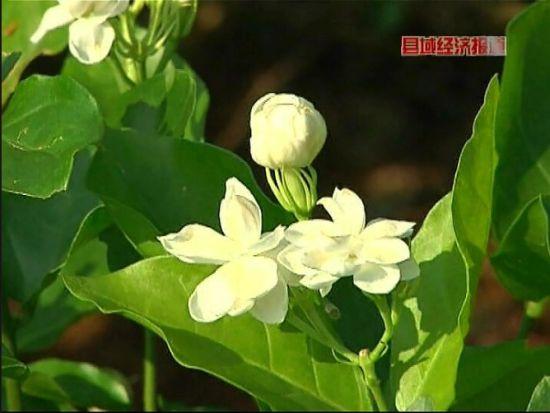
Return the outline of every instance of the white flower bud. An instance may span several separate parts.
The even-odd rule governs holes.
[[[284,167],[291,167],[298,168],[310,165],[322,148],[325,142],[327,133],[326,125],[322,116],[308,100],[291,94],[277,94],[271,93],[259,99],[252,108],[250,122],[252,134],[250,141],[252,157],[256,163],[267,168],[276,169]]]

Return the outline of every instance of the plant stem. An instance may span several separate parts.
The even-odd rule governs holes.
[[[144,411],[150,412],[151,411],[156,411],[156,378],[155,355],[155,335],[147,329],[144,329],[144,348],[143,371],[143,403]]]
[[[527,301],[525,304],[524,315],[520,327],[517,338],[520,339],[526,339],[528,335],[536,320],[541,317],[544,311],[545,306],[549,299],[544,299],[537,302],[531,301]]]
[[[388,411],[388,408],[380,386],[380,381],[377,376],[375,369],[375,363],[369,359],[369,352],[362,350],[359,355],[359,364],[364,374],[365,380],[378,408],[378,411]]]
[[[384,355],[388,348],[389,342],[392,339],[394,322],[392,320],[392,312],[388,304],[386,296],[382,295],[367,295],[377,307],[384,323],[385,330],[381,338],[373,350],[369,351],[365,349],[359,353],[359,364],[362,370],[368,387],[373,396],[379,411],[387,411],[388,408],[380,386],[380,381],[377,376],[375,367],[378,360]]]
[[[8,411],[21,411],[21,395],[19,382],[15,379],[5,378],[6,406]],[[12,322],[7,305],[2,305],[2,343],[6,346],[7,350],[13,354],[16,358],[16,350],[12,336]]]

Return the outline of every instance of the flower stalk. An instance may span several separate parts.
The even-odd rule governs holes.
[[[377,344],[371,352],[364,348],[359,354],[359,365],[363,372],[366,383],[375,401],[379,411],[387,411],[388,407],[381,389],[380,381],[376,373],[376,362],[381,359],[387,351],[389,347],[389,343],[393,335],[393,331],[394,325],[397,320],[397,314],[391,310],[385,295],[377,295],[369,294],[368,296],[374,303],[378,309],[382,318],[384,325],[384,333]]]
[[[156,411],[156,367],[155,336],[152,332],[145,328],[144,329],[144,348],[143,371],[143,407],[146,412]]]

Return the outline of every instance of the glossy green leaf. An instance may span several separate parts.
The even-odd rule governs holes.
[[[34,75],[20,84],[10,102],[2,120],[2,190],[40,198],[47,198],[55,193],[66,189],[70,178],[75,153],[100,139],[102,132],[102,122],[97,105],[92,97],[85,89],[72,79],[63,76],[49,77]]]
[[[101,196],[118,225],[144,256],[151,256],[165,253],[156,239],[158,235],[178,231],[183,225],[195,222],[219,229],[218,209],[225,190],[225,181],[234,175],[251,189],[264,213],[264,230],[272,230],[277,224],[290,222],[290,216],[266,197],[257,186],[248,166],[234,154],[212,145],[172,139],[160,136],[142,136],[134,131],[111,131],[107,132],[103,143],[96,156],[89,175],[89,187]]]
[[[6,53],[2,52],[2,81],[5,81],[4,80],[11,71],[21,55],[21,53],[19,52]]]
[[[463,149],[456,174],[452,193],[443,198],[430,212],[412,244],[412,253],[420,265],[421,275],[410,287],[409,293],[402,302],[398,301],[396,307],[401,314],[392,343],[392,362],[391,377],[392,391],[396,394],[395,402],[398,409],[405,410],[414,405],[424,398],[431,399],[435,411],[447,408],[454,399],[454,387],[458,363],[468,329],[468,321],[472,297],[475,293],[479,272],[487,243],[491,218],[491,203],[494,160],[494,121],[498,98],[498,83],[495,76],[488,86],[484,103],[475,119],[472,136]]]
[[[12,298],[25,303],[40,291],[47,275],[57,269],[64,262],[74,237],[86,215],[99,204],[99,199],[85,188],[84,181],[92,156],[88,150],[77,155],[74,170],[67,190],[44,200],[6,193],[2,193],[2,271],[5,282],[3,293]]]
[[[492,262],[502,283],[514,296],[524,300],[539,301],[550,294],[550,195],[537,197],[527,204],[504,236],[496,253],[492,258]]]
[[[531,411],[544,412],[550,411],[550,376],[545,376],[537,385],[528,404],[527,411]]]
[[[466,347],[460,361],[456,386],[456,399],[452,410],[467,411],[485,410],[490,411],[525,411],[533,390],[542,377],[550,372],[550,345],[538,348],[527,348],[523,342],[517,341],[505,343],[490,347]]]
[[[29,396],[49,401],[59,405],[67,406],[69,403],[69,396],[59,384],[55,380],[55,379],[44,373],[31,371],[31,372],[27,378],[22,384],[21,389],[23,393]]]
[[[2,343],[1,367],[2,373],[2,377],[20,380],[26,376],[28,372],[28,368],[25,363],[18,360],[8,348]]]
[[[153,76],[137,86],[131,87],[125,84],[111,59],[107,59],[99,64],[91,66],[81,64],[73,58],[67,58],[62,73],[73,78],[87,88],[97,101],[107,125],[113,128],[124,126],[131,127],[143,133],[148,132],[161,133],[178,138],[183,137],[190,140],[199,141],[204,140],[204,125],[209,103],[209,95],[204,83],[182,58],[176,58],[175,63],[170,62],[163,72]]]
[[[550,1],[541,1],[533,4],[511,22],[507,28],[507,56],[505,60],[502,82],[502,92],[496,122],[496,148],[499,158],[495,174],[494,209],[494,227],[497,237],[501,239],[525,205],[538,195],[550,193],[550,117],[547,110],[550,105],[550,73],[547,69],[550,63],[550,49],[545,41],[550,35]]]
[[[57,359],[44,359],[30,364],[31,374],[38,374],[49,377],[64,393],[55,394],[56,398],[62,395],[73,405],[79,407],[93,407],[111,410],[128,410],[130,406],[129,386],[125,379],[117,372],[107,369],[101,369],[88,363],[82,363]],[[30,386],[26,382],[23,386],[25,392],[29,394]],[[39,392],[34,389],[34,396],[40,396]]]
[[[64,272],[64,279],[69,289],[79,298],[92,301],[103,311],[109,313],[121,313],[152,329],[166,341],[174,358],[182,365],[207,371],[262,399],[277,410],[347,410],[370,409],[359,368],[336,362],[329,349],[315,343],[286,324],[280,327],[264,325],[248,315],[232,318],[227,317],[214,323],[206,324],[197,323],[190,318],[187,308],[187,300],[198,282],[213,271],[214,267],[186,264],[172,257],[154,257],[140,262],[115,273],[107,275],[77,276]],[[75,267],[73,274],[80,275]]]
[[[125,92],[129,90],[129,86],[125,83],[111,58],[107,58],[99,63],[92,65],[86,65],[79,62],[72,56],[68,56],[64,63],[61,74],[70,77],[86,88],[93,97],[96,100],[106,125],[110,127],[118,127],[125,110],[121,97]]]
[[[204,123],[208,102],[208,96],[204,87],[193,71],[188,68],[184,69],[175,69],[173,65],[169,65],[163,72],[147,80],[130,90],[121,98],[126,109],[122,124],[141,131],[147,130],[175,137],[182,137],[195,141],[204,141]]]

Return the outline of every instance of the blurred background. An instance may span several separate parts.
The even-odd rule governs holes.
[[[236,152],[252,164],[249,152],[249,111],[256,99],[269,92],[287,92],[300,95],[312,101],[325,118],[329,132],[328,140],[315,165],[319,175],[321,196],[330,195],[334,186],[346,186],[357,192],[366,203],[368,216],[405,219],[420,222],[436,201],[449,191],[461,148],[470,135],[474,117],[482,102],[485,88],[492,75],[502,71],[503,57],[400,57],[401,35],[504,35],[506,23],[526,6],[526,2],[508,1],[201,1],[193,32],[180,47],[180,52],[208,85],[211,99],[206,129],[208,141]],[[136,325],[117,316],[91,315],[70,328],[46,355],[91,362],[115,368],[129,376],[138,395],[140,383],[142,332]],[[256,405],[247,395],[202,372],[187,370],[175,364],[164,345],[159,342],[158,386],[165,397],[188,406],[210,406],[235,410],[256,410]],[[487,262],[480,282],[468,344],[487,345],[515,337],[521,320],[522,305],[512,299],[496,280]],[[534,328],[530,336],[531,343],[550,343],[550,318],[548,313]],[[54,74],[60,68],[63,56],[37,59],[31,70]],[[263,184],[263,170],[254,170],[259,182]]]

